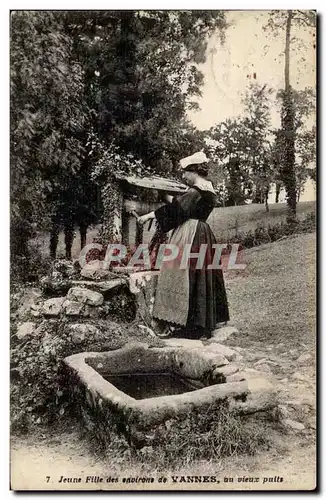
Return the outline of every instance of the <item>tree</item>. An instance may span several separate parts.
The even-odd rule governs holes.
[[[307,179],[311,174],[312,169],[311,166],[315,161],[316,157],[316,131],[314,126],[311,130],[303,130],[297,133],[296,138],[296,161],[295,165],[296,179],[296,183],[297,201],[299,201],[301,193],[303,192],[305,183]]]
[[[269,97],[272,90],[255,83],[249,86],[244,99],[245,108],[244,112],[245,116],[243,123],[248,140],[247,151],[247,161],[253,186],[253,192],[252,201],[255,203],[264,203],[268,212],[268,197],[270,185],[273,177],[273,171],[271,157],[271,141],[272,137],[270,133],[270,108]]]
[[[243,100],[245,106],[244,115],[234,120],[227,120],[211,128],[208,133],[209,153],[216,165],[215,170],[218,177],[222,163],[223,177],[223,183],[227,192],[226,205],[243,204],[247,198],[257,203],[265,203],[268,210],[268,193],[272,177],[271,146],[269,99],[270,90],[255,83],[250,85]]]
[[[235,205],[244,204],[246,199],[251,197],[252,193],[252,182],[250,178],[250,140],[246,130],[244,119],[239,119],[232,120],[228,119],[211,128],[207,133],[209,138],[207,149],[216,170],[222,172],[222,182],[225,188],[227,195],[224,205]],[[218,176],[220,172],[216,172]]]
[[[310,130],[306,126],[307,119],[314,115],[315,109],[315,90],[310,88],[306,88],[298,91],[292,89],[294,116],[293,126],[294,134],[295,161],[294,166],[295,181],[296,199],[299,200],[304,184],[310,173],[310,164],[315,160],[316,152],[315,135],[316,137],[315,126]],[[283,165],[284,161],[284,133],[282,128],[274,131],[275,139],[272,152],[274,168],[274,180],[276,184],[276,203],[278,202],[278,198],[281,186],[284,184]],[[282,103],[284,99],[284,95],[283,91],[279,91],[277,97]]]
[[[18,11],[12,13],[11,22],[11,101],[10,105],[11,149],[11,244],[12,258],[28,255],[28,241],[33,223],[41,227],[50,219],[56,194],[72,174],[77,174],[80,167],[84,149],[78,138],[79,132],[84,125],[85,111],[83,100],[83,74],[81,66],[71,58],[72,50],[71,40],[65,35],[55,13],[50,12]]]
[[[193,105],[191,97],[199,94],[203,78],[195,64],[204,61],[207,39],[210,33],[219,29],[222,37],[226,25],[224,13],[220,11],[54,11],[15,12],[12,17],[11,69],[12,73],[11,126],[11,180],[12,212],[21,223],[12,242],[22,238],[21,226],[27,227],[26,221],[44,228],[44,217],[54,227],[52,244],[55,248],[58,228],[62,223],[71,242],[73,224],[92,220],[92,208],[95,204],[96,190],[90,179],[91,170],[98,160],[101,148],[90,148],[90,137],[96,136],[96,143],[108,147],[114,143],[126,154],[132,152],[136,159],[142,159],[147,166],[160,166],[162,173],[171,170],[176,160],[201,144],[201,135],[185,118],[187,108]],[[26,255],[29,231],[15,248],[14,254]]]
[[[185,145],[195,148],[198,134],[185,118],[187,108],[195,106],[191,98],[199,95],[203,77],[196,65],[205,60],[205,51],[208,37],[212,32],[219,31],[222,37],[226,27],[225,14],[219,11],[132,11],[78,12],[65,13],[65,29],[73,37],[76,54],[85,69],[86,85],[89,105],[92,110],[94,130],[108,146],[113,140],[124,152],[130,152],[150,166],[166,160],[168,170],[184,151]],[[188,149],[187,155],[193,151]]]
[[[294,41],[294,37],[292,37],[292,29],[293,25],[310,28],[315,26],[315,11],[290,11],[271,11],[268,27],[274,31],[274,34],[281,30],[285,30],[285,35],[284,58],[285,62],[284,69],[284,89],[281,116],[281,132],[282,153],[281,176],[287,193],[288,215],[289,222],[295,220],[296,216],[296,204],[297,200],[296,191],[295,158],[295,115],[293,91],[290,79],[290,63],[291,45]]]

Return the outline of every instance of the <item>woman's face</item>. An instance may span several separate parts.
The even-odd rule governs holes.
[[[195,182],[198,176],[194,172],[184,171],[182,176],[184,181],[188,186],[192,186]]]

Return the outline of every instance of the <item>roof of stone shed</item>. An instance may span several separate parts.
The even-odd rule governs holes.
[[[154,176],[150,177],[124,176],[119,175],[114,176],[119,180],[125,182],[130,185],[149,189],[165,191],[170,192],[181,193],[188,189],[186,185],[178,181],[161,177]]]

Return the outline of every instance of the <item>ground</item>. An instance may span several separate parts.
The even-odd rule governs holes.
[[[197,474],[216,475],[222,481],[217,488],[229,488],[229,483],[223,483],[224,477],[260,477],[260,484],[234,482],[232,488],[246,489],[250,488],[313,489],[315,485],[315,415],[316,411],[315,394],[315,325],[316,259],[315,234],[303,234],[245,251],[244,257],[247,267],[244,271],[227,271],[225,275],[232,318],[230,322],[238,327],[240,335],[226,342],[231,346],[237,346],[249,365],[265,372],[267,377],[272,377],[279,391],[280,402],[284,417],[304,424],[304,429],[298,431],[290,428],[275,428],[270,435],[272,445],[268,451],[263,451],[254,456],[235,456],[215,462],[193,463],[187,470],[163,471],[168,479],[167,487],[175,489],[189,486],[182,483],[172,484],[171,475]],[[90,475],[107,477],[111,475],[116,477],[153,475],[156,471],[144,471],[139,464],[125,464],[122,457],[104,457],[94,452],[87,439],[82,439],[76,429],[71,427],[58,433],[49,431],[24,438],[12,437],[12,454],[13,486],[57,489],[60,476],[74,477]],[[215,482],[191,487],[216,488]],[[269,477],[271,482],[262,485],[263,477]],[[45,476],[51,476],[48,484]],[[92,482],[89,487],[94,488]],[[85,484],[78,486],[85,488]]]

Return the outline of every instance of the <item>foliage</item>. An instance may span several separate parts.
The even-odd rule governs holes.
[[[210,129],[209,136],[211,140],[208,146],[209,153],[216,168],[221,170],[223,182],[227,195],[225,206],[243,204],[246,198],[250,197],[251,185],[249,177],[249,171],[247,159],[247,147],[249,147],[243,120],[239,119],[232,120],[228,119],[223,122]]]
[[[82,99],[83,83],[83,72],[81,66],[71,59],[71,42],[64,32],[54,12],[45,11],[14,11],[11,17],[11,101],[10,106],[11,158],[11,212],[12,220],[11,231],[13,256],[28,256],[27,241],[32,232],[33,224],[37,224],[39,228],[44,228],[51,218],[59,193],[73,175],[77,175],[81,165],[83,148],[77,136],[85,120],[85,111]],[[25,231],[19,231],[24,225]]]
[[[295,149],[296,129],[300,120],[300,113],[296,112],[295,93],[290,80],[290,70],[291,48],[299,41],[302,45],[302,40],[293,35],[293,27],[300,27],[306,29],[314,30],[316,23],[316,11],[287,10],[289,11],[271,11],[268,23],[265,29],[273,31],[274,36],[277,36],[281,31],[285,32],[284,64],[284,90],[282,94],[281,123],[281,129],[279,135],[279,140],[281,159],[280,176],[285,187],[287,196],[288,212],[288,218],[289,222],[294,221],[296,215],[297,189],[298,178],[295,171]],[[299,177],[299,192],[301,179]],[[296,34],[300,31],[296,29]]]
[[[299,220],[289,222],[284,221],[274,224],[267,223],[267,226],[261,223],[257,224],[256,228],[245,233],[244,232],[240,232],[229,238],[227,242],[228,246],[234,243],[240,244],[239,248],[251,248],[262,244],[269,243],[279,240],[291,235],[295,234],[315,232],[316,230],[316,219],[315,212],[307,213],[304,218]],[[221,243],[225,243],[224,239]]]
[[[39,244],[33,241],[28,241],[27,248],[24,253],[21,253],[15,249],[10,252],[16,257],[12,259],[10,267],[10,275],[11,283],[25,282],[32,283],[37,281],[48,272],[51,263],[49,257],[44,256]],[[17,238],[11,239],[11,244],[17,243]],[[28,238],[30,233],[27,233],[26,238]],[[24,232],[24,227],[20,230]],[[17,223],[19,219],[14,222]],[[15,228],[16,232],[17,228]]]
[[[273,175],[273,170],[270,157],[271,137],[269,133],[270,119],[269,100],[270,90],[255,84],[251,84],[248,89],[244,98],[245,110],[244,116],[231,120],[229,119],[211,128],[208,133],[207,148],[215,166],[215,171],[220,170],[222,175],[220,177],[226,193],[225,205],[234,205],[243,204],[246,199],[252,199],[256,202],[265,201]]]
[[[12,254],[27,256],[27,243],[35,223],[39,229],[64,226],[71,233],[75,224],[84,227],[98,220],[102,208],[98,202],[98,189],[91,179],[91,170],[101,157],[101,145],[106,148],[115,143],[127,156],[131,151],[137,162],[141,161],[153,171],[170,172],[174,162],[202,146],[202,134],[194,128],[186,118],[187,109],[194,106],[191,96],[199,96],[203,77],[196,65],[204,61],[208,36],[218,30],[222,38],[226,27],[225,16],[222,11],[18,11],[12,13],[11,26],[11,152]]]
[[[85,69],[86,98],[92,115],[91,128],[106,145],[110,145],[113,140],[124,152],[131,152],[146,164],[153,166],[160,164],[163,169],[165,164],[180,158],[184,153],[189,154],[189,148],[196,148],[193,139],[199,134],[185,118],[187,109],[194,106],[191,97],[199,95],[203,77],[196,65],[205,60],[205,52],[208,36],[217,30],[222,37],[226,27],[225,16],[222,11],[123,11],[89,12],[75,11],[66,13],[62,16],[66,31],[73,38],[75,55]]]
[[[11,387],[10,391],[11,403],[11,422],[13,430],[20,432],[25,432],[36,426],[44,424],[59,422],[67,415],[74,415],[74,410],[71,406],[71,400],[62,361],[65,357],[84,351],[96,351],[100,352],[119,348],[126,344],[132,338],[136,341],[144,341],[151,346],[162,346],[161,341],[145,334],[137,325],[103,320],[98,320],[95,325],[99,331],[95,338],[90,335],[77,343],[71,336],[69,330],[69,321],[66,317],[60,320],[51,320],[47,319],[40,323],[34,334],[19,340],[16,335],[16,324],[11,322]],[[129,306],[128,315],[132,311],[127,297],[122,294],[109,304],[109,314],[120,320],[126,318],[126,310]]]
[[[246,132],[250,145],[248,146],[249,158],[250,177],[253,184],[253,192],[252,201],[260,203],[264,200],[267,205],[268,196],[270,185],[273,180],[274,172],[271,160],[271,146],[270,121],[271,123],[269,97],[272,93],[272,89],[267,89],[265,84],[262,88],[259,84],[252,84],[249,88],[244,99],[245,109],[245,115],[244,124],[246,128]]]
[[[47,321],[46,332],[30,337],[21,342],[16,342],[13,336],[11,342],[12,349],[11,354],[11,421],[13,430],[22,431],[27,431],[31,426],[50,422],[64,414],[66,405],[61,375],[61,361],[65,354],[73,353],[73,345],[64,354],[63,350],[67,344],[67,338],[63,335],[58,335],[58,323]],[[43,342],[45,334],[49,342]],[[80,349],[75,347],[75,353]]]
[[[185,468],[196,461],[207,460],[219,460],[223,457],[246,454],[253,455],[263,449],[268,449],[270,441],[266,437],[266,422],[253,422],[235,415],[229,410],[227,401],[209,405],[204,409],[194,409],[187,417],[173,418],[166,421],[159,429],[157,439],[149,446],[145,446],[139,449],[130,447],[125,439],[116,435],[111,436],[112,440],[103,451],[106,456],[119,457],[119,464],[131,469],[137,463],[141,463],[143,471],[147,469],[163,471],[172,467]],[[96,437],[92,435],[94,445],[99,446]]]

